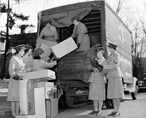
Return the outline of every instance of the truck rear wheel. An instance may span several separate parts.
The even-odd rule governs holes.
[[[113,103],[112,99],[106,99],[104,102],[107,109],[113,109]]]
[[[75,97],[66,96],[66,103],[68,107],[73,107],[75,101]]]

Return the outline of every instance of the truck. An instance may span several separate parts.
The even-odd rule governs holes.
[[[56,74],[57,78],[57,82],[59,83],[59,88],[63,90],[63,94],[61,98],[63,102],[61,102],[65,104],[70,107],[71,107],[77,104],[81,100],[88,101],[89,84],[88,80],[90,76],[92,67],[90,59],[95,58],[95,51],[98,45],[100,45],[104,48],[105,52],[104,57],[107,59],[109,52],[107,48],[107,43],[114,43],[118,45],[117,51],[120,55],[120,68],[123,74],[123,82],[124,90],[131,93],[133,99],[136,99],[135,95],[136,91],[136,80],[133,76],[132,69],[133,71],[132,62],[131,48],[132,42],[131,37],[131,33],[130,31],[123,22],[118,16],[106,2],[102,0],[95,0],[97,1],[92,1],[76,3],[57,7],[41,11],[38,14],[38,36],[44,26],[43,23],[47,20],[51,20],[52,25],[53,25],[57,28],[59,43],[72,35],[74,25],[70,20],[74,17],[78,17],[80,21],[86,25],[90,39],[91,45],[90,49],[86,51],[74,51],[68,54],[63,57],[58,61]],[[106,106],[110,107],[108,102],[105,102]]]

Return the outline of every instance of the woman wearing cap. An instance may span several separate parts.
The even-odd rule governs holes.
[[[9,72],[9,73],[11,77],[9,82],[8,93],[7,101],[10,101],[11,103],[12,116],[15,117],[19,114],[19,100],[20,102],[19,93],[19,81],[17,81],[21,78],[21,74],[25,72],[25,65],[22,59],[22,58],[24,54],[25,46],[23,45],[19,45],[15,47],[16,52],[15,52],[13,57],[10,59]]]
[[[93,72],[92,72],[90,77],[89,80],[90,83],[89,87],[90,85],[89,94],[89,99],[92,100],[93,100],[94,108],[94,110],[90,113],[88,114],[90,115],[94,115],[98,116],[102,114],[102,110],[103,100],[105,100],[105,78],[103,74],[102,75],[101,70],[98,70],[97,67],[93,67]],[[104,66],[105,62],[105,60],[103,56],[103,49],[101,46],[99,49],[98,47],[97,53],[97,57],[96,59],[100,65]]]
[[[32,50],[33,52],[32,46],[28,45],[24,46],[26,47],[24,56],[22,58],[25,64],[26,70],[27,72],[32,71],[33,63]]]
[[[36,48],[38,48],[40,44],[40,40],[43,39],[44,40],[57,42],[58,40],[58,35],[56,27],[55,27],[51,24],[51,20],[47,20],[49,21],[45,21],[44,23],[45,27],[41,30],[40,36],[39,34],[36,45]]]
[[[120,56],[119,55],[116,51],[117,46],[115,44],[109,43],[108,46],[110,53],[111,53],[108,58],[106,63],[108,64],[106,65],[105,69],[108,69],[108,73],[107,76],[108,82],[107,97],[108,99],[112,99],[113,100],[114,110],[113,112],[108,115],[109,116],[111,116],[116,117],[120,115],[119,109],[120,105],[120,101],[124,94],[122,80],[122,75],[121,71],[119,67],[120,60]]]
[[[88,33],[87,28],[81,21],[80,23],[78,16],[77,18],[75,17],[71,19],[74,25],[74,28],[72,36],[73,38],[77,38],[77,40],[78,50],[76,51],[85,51],[89,49],[90,47],[90,39]]]
[[[49,68],[51,68],[57,64],[57,62],[55,61],[50,62],[46,62],[43,60],[42,59],[42,58],[44,51],[42,48],[36,48],[38,49],[34,50],[33,55],[34,56],[33,60],[34,58],[33,63],[33,71],[41,70]]]

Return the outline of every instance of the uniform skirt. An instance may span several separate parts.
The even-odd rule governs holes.
[[[11,78],[10,78],[9,82],[8,93],[7,101],[18,101],[16,102],[20,101],[19,92],[19,80],[15,80]]]
[[[122,78],[117,78],[113,79],[109,79],[108,82],[107,96],[107,98],[111,99],[116,98],[123,98],[124,97],[124,93],[122,81]]]
[[[105,100],[105,83],[90,83],[89,87],[90,85],[89,94],[89,99],[92,100]]]

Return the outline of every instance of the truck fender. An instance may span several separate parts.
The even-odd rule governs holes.
[[[130,93],[133,92],[135,92],[137,88],[136,87],[137,78],[135,77],[133,77],[133,83],[127,85],[127,89],[128,88]]]

